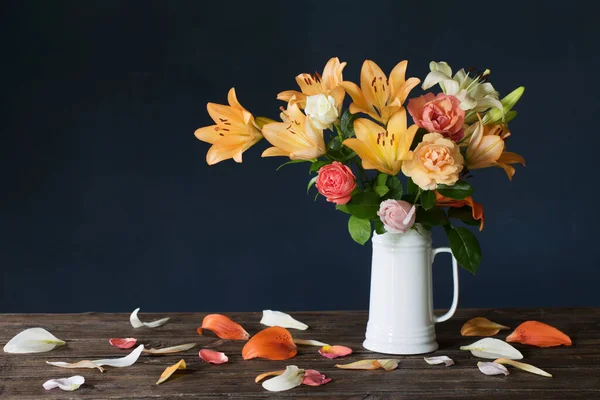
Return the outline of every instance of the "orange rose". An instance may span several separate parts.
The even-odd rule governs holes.
[[[453,185],[459,180],[459,174],[463,168],[464,160],[460,152],[459,146],[439,133],[429,133],[424,136],[421,143],[416,147],[412,160],[404,161],[402,165],[402,171],[406,176],[411,177],[414,183],[424,190],[432,190],[436,188],[438,184]]]

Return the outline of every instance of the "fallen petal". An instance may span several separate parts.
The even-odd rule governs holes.
[[[133,328],[137,328],[144,327],[153,328],[158,327],[165,324],[170,318],[165,318],[154,321],[147,323],[142,322],[139,318],[138,315],[140,308],[138,308],[134,310],[130,316],[130,322],[133,327]]]
[[[46,352],[51,350],[58,346],[66,345],[66,342],[59,339],[43,328],[30,328],[19,333],[8,342],[3,348],[4,352],[19,354]]]
[[[169,367],[167,367],[161,375],[159,379],[156,383],[156,385],[158,385],[164,382],[177,370],[182,369],[180,370],[185,370],[186,368],[186,364],[185,362],[182,358],[179,362]]]
[[[270,379],[262,383],[263,388],[267,390],[276,392],[288,390],[298,386],[302,384],[304,375],[304,369],[299,369],[296,365],[291,365],[286,367],[285,373]]]
[[[111,366],[121,368],[133,365],[138,359],[144,349],[144,345],[140,345],[128,355],[124,357],[112,359],[89,360],[85,360],[74,363],[58,362],[52,362],[46,361],[47,364],[58,367],[67,368],[97,368],[103,373],[103,369],[102,366]]]
[[[311,369],[306,369],[303,379],[302,384],[310,386],[320,386],[326,384],[332,380],[332,378],[329,378],[319,372],[319,371]]]
[[[85,381],[84,377],[80,376],[71,376],[73,377],[57,379],[53,379],[46,381],[43,385],[44,389],[49,390],[57,387],[64,391],[73,391],[79,388]]]
[[[272,376],[278,376],[284,373],[286,371],[284,370],[277,370],[279,371],[274,371],[266,372],[257,376],[255,379],[255,383],[259,384],[258,383],[267,377]]]
[[[493,322],[486,318],[482,317],[478,317],[472,319],[468,321],[462,326],[461,331],[461,336],[492,336],[497,334],[501,330],[510,329],[509,327],[498,324]]]
[[[424,359],[428,364],[433,365],[441,364],[443,363],[447,367],[455,364],[453,360],[447,356],[436,356],[434,357],[424,357]]]
[[[294,357],[297,353],[297,348],[293,341],[290,333],[287,329],[280,327],[270,327],[261,331],[252,337],[245,345],[242,350],[242,355],[245,360],[251,359],[257,357],[273,360],[284,360]]]
[[[263,310],[263,316],[260,322],[261,324],[269,326],[278,326],[286,328],[291,328],[301,330],[306,330],[308,327],[308,325],[296,320],[288,314],[278,311],[267,310]]]
[[[71,369],[82,368],[97,368],[100,372],[104,372],[104,369],[100,366],[89,360],[85,360],[74,363],[60,362],[52,362],[46,361],[47,364],[58,367]]]
[[[336,345],[332,346],[326,345],[317,351],[322,355],[327,358],[332,359],[346,356],[352,354],[352,349],[348,347]]]
[[[212,350],[207,349],[203,349],[199,351],[199,356],[203,361],[208,362],[212,364],[222,364],[227,362],[228,358],[223,352],[219,352]]]
[[[483,374],[488,375],[500,375],[502,374],[506,376],[510,374],[508,370],[502,365],[498,363],[494,362],[478,362],[477,365],[479,369]]]
[[[376,360],[362,360],[347,364],[337,364],[334,366],[341,369],[364,370],[375,370],[381,368],[382,364]]]
[[[475,342],[471,345],[459,347],[462,350],[470,350],[473,355],[477,357],[493,359],[499,358],[518,359],[522,359],[523,355],[515,348],[507,343],[501,340],[493,338],[486,338]]]
[[[180,345],[169,347],[168,347],[157,349],[151,348],[153,349],[144,349],[143,351],[144,353],[155,354],[171,354],[189,350],[198,345],[195,343],[189,343],[187,344]]]
[[[329,344],[314,340],[297,339],[293,339],[294,343],[298,345],[304,345],[321,347],[324,346],[329,346]]]
[[[379,365],[384,369],[387,371],[391,371],[396,369],[398,366],[398,360],[392,359],[379,359],[381,360],[376,360]]]
[[[495,359],[494,363],[511,365],[512,366],[525,371],[535,374],[547,377],[552,377],[552,375],[541,369],[529,364],[519,362],[504,358],[500,358],[496,360]]]
[[[218,314],[210,314],[203,319],[202,326],[198,330],[198,334],[203,334],[201,330],[203,329],[207,329],[215,333],[220,338],[234,340],[247,340],[251,337],[244,329],[243,327],[224,315]]]
[[[538,321],[526,321],[517,327],[506,339],[507,342],[514,342],[541,347],[551,347],[563,345],[567,346],[571,346],[572,344],[571,338],[559,330],[551,326]]]
[[[128,349],[132,347],[136,344],[137,340],[138,339],[132,338],[111,338],[109,341],[110,344],[121,349]]]

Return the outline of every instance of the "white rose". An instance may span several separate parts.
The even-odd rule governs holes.
[[[326,96],[322,94],[307,96],[305,111],[306,115],[309,116],[312,123],[317,129],[325,129],[338,119],[339,115],[338,110],[335,103],[335,99],[331,96]]]

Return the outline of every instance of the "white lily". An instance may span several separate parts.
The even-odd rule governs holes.
[[[432,61],[430,64],[430,72],[425,79],[422,85],[422,89],[426,90],[437,84],[439,84],[444,94],[457,97],[461,102],[460,106],[463,110],[468,111],[467,118],[475,113],[484,111],[493,107],[503,111],[503,107],[499,99],[499,94],[494,88],[491,83],[486,82],[486,76],[490,74],[490,70],[486,70],[482,73],[472,77],[463,69],[459,70],[452,78],[452,70],[446,62],[441,62],[437,63]]]

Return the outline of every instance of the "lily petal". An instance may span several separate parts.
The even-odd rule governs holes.
[[[277,376],[281,375],[286,371],[284,370],[277,370],[279,371],[274,371],[266,372],[257,376],[255,379],[255,383],[259,383],[264,379],[267,377],[272,376]]]
[[[190,343],[186,344],[180,345],[169,347],[168,347],[157,349],[151,348],[153,349],[144,349],[143,352],[146,353],[158,355],[163,354],[171,354],[189,350],[198,345],[195,343]]]
[[[64,391],[73,391],[79,388],[85,382],[85,378],[81,376],[76,375],[68,378],[52,379],[47,381],[42,385],[46,390],[50,390],[57,387]]]
[[[559,330],[551,326],[538,321],[526,321],[517,327],[506,339],[507,342],[513,342],[540,347],[551,347],[563,345],[567,346],[571,346],[572,344],[571,338]]]
[[[499,375],[504,374],[502,375],[508,376],[510,373],[507,368],[500,364],[495,362],[478,362],[477,365],[479,369],[483,374],[488,375]]]
[[[100,372],[104,372],[104,368],[96,364],[92,361],[88,360],[83,360],[75,363],[59,362],[52,362],[46,361],[47,364],[58,367],[70,369],[85,368],[95,368],[99,370]]]
[[[284,360],[294,357],[297,353],[297,348],[293,341],[292,336],[287,329],[280,327],[270,327],[261,331],[252,337],[245,345],[242,350],[242,357],[246,360],[258,357],[273,360]]]
[[[329,383],[332,379],[327,377],[323,374],[316,370],[310,369],[306,369],[303,379],[302,384],[310,386],[320,386]]]
[[[386,370],[386,371],[390,371],[395,370],[398,366],[398,360],[392,359],[379,359],[381,360],[376,360],[382,368]]]
[[[278,311],[267,310],[263,310],[263,316],[260,323],[267,326],[279,326],[285,328],[291,328],[300,330],[304,330],[308,329],[308,325],[296,320],[288,314]]]
[[[493,322],[486,318],[482,317],[477,317],[468,321],[462,326],[461,331],[461,336],[493,336],[497,334],[500,330],[506,330],[511,328]]]
[[[525,371],[535,374],[547,377],[553,377],[552,375],[545,371],[532,365],[504,358],[500,358],[496,360],[495,359],[494,363],[511,365],[512,366]]]
[[[486,338],[475,342],[471,345],[459,347],[462,350],[469,350],[474,356],[484,358],[494,359],[499,358],[522,359],[523,355],[519,351],[509,344],[501,340],[493,338]]]
[[[321,347],[325,346],[329,346],[329,344],[325,343],[315,340],[295,339],[293,339],[294,343],[298,345],[304,345]]]
[[[138,315],[140,308],[136,308],[132,313],[130,316],[130,322],[134,329],[135,328],[139,328],[145,326],[143,327],[153,328],[158,327],[165,324],[170,318],[165,318],[154,321],[147,323],[142,322],[139,318]]]
[[[362,360],[347,364],[336,364],[335,367],[341,369],[362,370],[375,370],[380,368],[383,366],[376,360]]]
[[[298,386],[302,384],[303,378],[305,373],[303,369],[299,369],[296,365],[291,365],[286,367],[285,373],[270,379],[262,383],[263,388],[270,391],[276,392],[288,390]]]
[[[451,366],[455,364],[453,360],[447,356],[436,356],[432,357],[424,357],[424,359],[429,365],[445,364],[446,367]]]
[[[111,345],[121,349],[128,349],[132,347],[136,344],[137,340],[138,339],[132,338],[112,338],[108,340]]]
[[[348,347],[336,345],[332,346],[326,345],[317,351],[324,357],[331,359],[342,357],[352,354],[352,349]]]
[[[50,351],[57,346],[61,346],[66,344],[66,342],[59,339],[43,328],[30,328],[21,332],[14,337],[4,346],[3,351],[7,353],[23,354],[28,353],[37,353]]]
[[[133,365],[138,359],[144,349],[144,345],[140,345],[128,355],[121,358],[108,359],[92,360],[93,361],[86,360],[75,363],[59,362],[52,362],[46,361],[47,364],[58,367],[67,368],[97,368],[103,373],[103,369],[102,366],[109,366],[121,368]]]
[[[218,314],[210,314],[203,319],[202,326],[198,329],[207,329],[215,333],[219,338],[234,340],[247,340],[250,336],[243,327],[224,315]]]
[[[180,370],[185,370],[186,368],[186,364],[185,362],[182,358],[179,362],[165,369],[156,383],[156,385],[158,385],[166,381],[175,371]]]
[[[218,352],[213,350],[207,349],[202,349],[199,353],[199,357],[204,361],[213,364],[222,364],[228,362],[228,357],[222,352]]]

